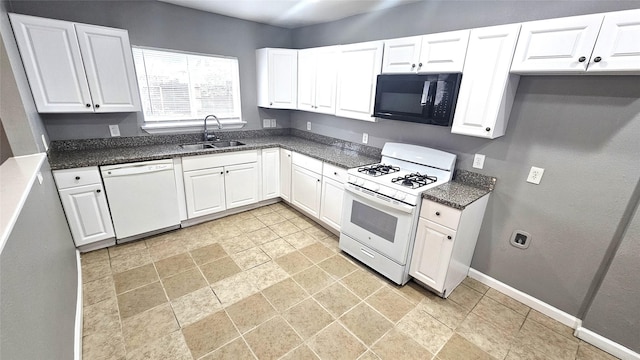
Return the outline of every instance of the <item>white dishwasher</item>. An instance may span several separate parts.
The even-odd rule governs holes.
[[[180,221],[178,199],[172,159],[168,159],[107,166],[101,166],[101,171],[107,199],[110,209],[116,236],[118,243],[134,240],[152,233],[179,227]]]

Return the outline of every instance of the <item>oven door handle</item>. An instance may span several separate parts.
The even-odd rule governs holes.
[[[382,206],[388,208],[406,213],[411,213],[415,210],[414,206],[402,203],[394,204],[378,198],[378,197],[365,194],[353,188],[355,185],[350,184],[346,183],[345,190],[359,198]]]

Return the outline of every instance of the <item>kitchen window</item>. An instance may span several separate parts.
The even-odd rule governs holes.
[[[239,66],[237,58],[203,54],[199,54],[160,49],[132,47],[144,117],[144,130],[154,133],[192,131],[203,126],[203,119],[210,114],[216,115],[224,128],[239,128],[246,124],[241,117],[239,78]]]

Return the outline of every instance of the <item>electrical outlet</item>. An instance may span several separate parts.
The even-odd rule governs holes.
[[[122,134],[120,134],[119,126],[116,124],[114,125],[109,125],[109,127],[110,133],[112,137],[118,137]]]
[[[535,184],[540,184],[540,182],[544,172],[544,168],[532,167],[531,168],[530,172],[527,178],[527,182]]]
[[[270,119],[263,119],[263,128],[269,128],[270,126]]]
[[[482,169],[483,169],[485,159],[485,155],[481,154],[475,154],[473,162],[473,168]]]
[[[368,133],[363,133],[362,139],[362,143],[367,144],[368,142]]]
[[[310,131],[311,129],[311,122],[309,122],[311,121],[307,122],[307,130]]]
[[[532,239],[531,234],[521,230],[515,230],[512,234],[511,238],[510,239],[510,244],[515,247],[523,250],[528,248]]]
[[[273,128],[277,127],[276,126],[276,119],[271,119],[270,122],[270,126]]]

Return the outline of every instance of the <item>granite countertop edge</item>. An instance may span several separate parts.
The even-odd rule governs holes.
[[[237,147],[196,150],[182,150],[177,143],[121,147],[110,147],[101,149],[59,150],[52,149],[48,153],[51,170],[57,170],[95,166],[114,165],[118,164],[193,156],[218,154],[278,147],[297,152],[345,169],[379,162],[380,158],[359,153],[355,151],[338,146],[329,145],[294,136],[271,136],[260,138],[249,138],[241,139],[246,145]]]
[[[479,199],[493,191],[497,180],[495,177],[488,176],[464,170],[457,170],[452,181],[425,191],[422,195],[423,199],[430,200],[456,209],[463,210],[468,206]]]

